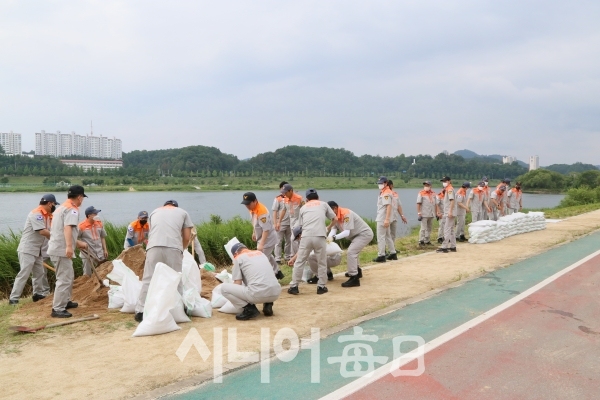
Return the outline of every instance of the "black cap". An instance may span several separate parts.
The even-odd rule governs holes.
[[[481,181],[488,182],[488,180],[487,176],[483,176],[481,180]]]
[[[377,184],[381,184],[386,183],[388,182],[388,178],[385,176],[380,176],[379,181],[378,179]]]
[[[317,191],[313,188],[310,188],[306,191],[305,196],[306,197],[311,194],[316,194],[318,195]]]
[[[243,196],[243,200],[240,204],[247,205],[251,203],[256,200],[257,200],[256,195],[252,192],[245,192]]]
[[[292,234],[293,232],[293,238],[294,240],[297,239],[298,236],[302,234],[302,227],[300,226],[296,226],[298,227],[293,228]]]
[[[146,211],[140,211],[138,214],[138,218],[148,218],[148,212]]]
[[[43,202],[47,202],[55,204],[57,204],[57,202],[55,196],[52,194],[47,194],[43,195],[40,201]]]
[[[510,184],[511,180],[508,178],[506,178],[501,181],[504,183]]]
[[[293,189],[292,185],[288,183],[285,183],[281,188],[280,193],[283,194],[287,193],[288,192]]]
[[[84,193],[84,189],[82,186],[78,185],[74,185],[70,187],[68,191],[68,195],[82,195],[85,197],[89,197]]]
[[[243,248],[247,248],[244,244],[240,242],[241,243],[237,243],[232,246],[231,251],[232,255],[234,255],[240,250]]]
[[[164,206],[171,205],[175,207],[178,207],[178,202],[175,200],[167,200],[164,204]]]
[[[450,181],[452,179],[448,176],[445,176],[441,179],[439,180],[442,182]]]
[[[91,214],[97,214],[102,211],[100,210],[96,210],[94,206],[89,206],[91,207],[86,208],[85,213],[86,218],[88,216]]]
[[[464,182],[463,182],[462,186],[466,188],[470,188],[471,187],[471,183],[466,181]]]
[[[501,186],[500,185],[499,190],[504,191],[506,190],[506,186]]]
[[[431,186],[431,181],[425,180],[427,181],[423,181],[422,183],[423,185],[427,185]]]

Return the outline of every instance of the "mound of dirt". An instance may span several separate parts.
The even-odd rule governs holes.
[[[221,283],[221,282],[216,279],[213,272],[208,272],[202,269],[201,272],[201,285],[202,283],[201,292],[201,297],[211,300],[212,290]]]

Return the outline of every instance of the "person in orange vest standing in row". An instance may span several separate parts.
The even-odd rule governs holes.
[[[522,198],[521,183],[516,181],[516,186],[508,191],[506,195],[507,203],[507,215],[518,212],[522,210]]]
[[[148,221],[148,211],[140,211],[138,214],[138,219],[129,224],[127,229],[127,233],[125,238],[124,247],[126,249],[142,243],[147,244],[150,228]]]
[[[418,221],[420,221],[421,225],[419,236],[419,246],[431,245],[430,237],[432,230],[432,225],[433,219],[436,215],[436,205],[437,201],[435,192],[432,190],[430,181],[423,181],[423,190],[420,191],[417,197],[417,207]]]
[[[83,261],[83,275],[92,276],[92,267],[89,262],[94,262],[94,256],[99,260],[104,260],[108,258],[108,254],[106,242],[106,237],[107,235],[102,223],[97,216],[100,211],[91,206],[85,209],[85,213],[86,219],[79,224],[79,232],[78,239],[88,244],[88,252],[91,258],[91,260],[82,253],[79,254]]]
[[[444,188],[444,196],[442,204],[444,223],[444,239],[441,247],[436,250],[436,252],[441,253],[456,252],[455,219],[457,213],[456,194],[452,185],[450,176],[445,176],[440,180],[443,184]]]
[[[468,194],[468,190],[470,187],[470,182],[465,181],[460,188],[456,193],[457,214],[456,215],[457,224],[456,231],[456,237],[461,243],[467,240],[465,236],[465,223],[467,210]]]
[[[377,262],[386,262],[386,244],[390,254],[387,258],[389,260],[397,260],[395,246],[390,229],[390,225],[394,218],[393,211],[393,196],[392,191],[389,186],[387,177],[381,176],[377,182],[380,191],[377,203],[377,213],[376,217],[377,227],[378,256],[372,261]]]

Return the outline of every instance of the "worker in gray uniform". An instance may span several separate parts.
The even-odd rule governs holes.
[[[490,219],[494,221],[498,221],[499,217],[504,216],[504,198],[506,187],[504,186],[499,186],[497,189],[492,191],[490,197],[490,204],[492,211],[490,215]]]
[[[389,255],[387,259],[393,260],[397,260],[395,246],[390,229],[390,225],[393,220],[393,195],[388,183],[387,177],[381,176],[377,183],[380,190],[377,203],[377,213],[376,217],[377,227],[378,256],[372,261],[377,262],[386,262],[386,247],[389,251]]]
[[[279,264],[275,260],[273,252],[278,240],[276,231],[271,219],[270,213],[264,205],[257,200],[256,195],[252,192],[246,192],[243,196],[242,204],[249,210],[252,219],[253,227],[253,231],[252,240],[257,242],[257,250],[262,251],[269,260],[273,268],[274,273],[278,279],[282,279],[284,275],[280,270]]]
[[[232,271],[232,276],[234,283],[223,283],[221,286],[222,295],[234,305],[238,308],[243,308],[242,312],[236,316],[236,320],[248,320],[254,318],[260,314],[256,306],[259,302],[263,304],[263,314],[266,316],[273,316],[273,303],[279,298],[281,291],[281,287],[273,273],[270,262],[262,252],[255,250],[250,250],[242,243],[237,243],[232,246],[231,251],[234,263]]]
[[[286,212],[290,219],[290,225],[291,229],[295,228],[298,224],[299,214],[301,207],[306,203],[300,194],[295,193],[292,186],[289,183],[282,186],[281,193],[284,197],[284,201]],[[291,254],[296,254],[298,250],[299,243],[300,242],[292,239],[291,243],[292,247]]]
[[[326,219],[329,218],[335,223],[337,217],[328,204],[319,200],[318,194],[316,190],[311,188],[306,191],[306,196],[307,202],[300,210],[298,225],[302,227],[302,235],[297,256],[294,265],[292,279],[287,293],[297,295],[299,294],[298,285],[302,278],[303,268],[308,259],[311,251],[314,251],[318,261],[318,275],[317,294],[323,294],[329,292],[326,286],[327,278],[327,257],[326,250],[327,242]]]
[[[83,263],[83,275],[92,276],[92,263],[94,263],[96,259],[102,261],[108,258],[108,251],[105,239],[107,235],[102,223],[97,217],[98,213],[101,211],[92,206],[85,209],[85,213],[86,219],[79,224],[79,230],[78,239],[84,241],[88,246],[87,252],[89,255],[89,259],[83,252],[79,253]]]
[[[280,193],[275,197],[272,208],[274,225],[278,240],[274,250],[274,256],[277,263],[281,264],[282,248],[283,246],[284,259],[287,263],[293,254],[292,249],[292,232],[290,224],[290,217],[285,205],[285,196],[281,193],[281,189],[288,183],[284,181],[279,184]]]
[[[350,209],[340,207],[335,201],[329,201],[328,204],[337,216],[336,222],[329,225],[330,233],[328,238],[335,240],[346,238],[352,242],[347,250],[347,276],[350,278],[340,286],[344,287],[351,287],[360,286],[360,278],[362,278],[362,271],[359,266],[359,257],[360,251],[370,243],[373,238],[373,232],[363,219]]]
[[[488,207],[486,198],[485,183],[484,181],[480,181],[477,187],[472,190],[471,191],[468,196],[467,205],[467,211],[471,213],[472,218],[472,222],[476,222],[484,219],[484,211]]]
[[[444,198],[442,203],[444,216],[444,240],[441,247],[435,251],[441,253],[446,253],[450,251],[456,252],[455,220],[455,217],[457,212],[456,195],[451,183],[451,178],[448,176],[444,176],[441,180],[444,187]]]
[[[392,180],[388,180],[388,185],[392,193],[393,199],[392,197],[393,220],[390,224],[390,231],[393,243],[395,242],[397,235],[397,228],[398,220],[400,220],[405,224],[407,224],[407,220],[403,213],[402,205],[401,201],[397,192],[393,190],[394,188]],[[397,255],[393,255],[389,254],[387,258],[389,260],[397,259]]]
[[[437,236],[439,238],[437,239],[438,243],[442,244],[444,239],[444,233],[446,218],[445,220],[446,215],[444,213],[443,201],[445,194],[445,188],[436,197],[436,216],[439,224]]]
[[[14,305],[18,304],[24,288],[30,275],[32,275],[33,297],[33,301],[36,302],[46,297],[50,291],[45,268],[43,267],[44,247],[50,237],[50,233],[52,217],[52,213],[55,209],[57,204],[54,194],[44,194],[41,199],[38,206],[28,214],[17,250],[19,262],[20,270],[15,279],[9,299],[9,304]]]
[[[307,279],[306,283],[313,284],[317,284],[319,279],[318,278],[318,259],[315,253],[311,252],[308,258],[308,263],[313,277]],[[331,269],[332,268],[341,264],[342,252],[338,252],[327,256],[327,272],[328,282],[334,279]],[[293,230],[292,237],[294,241],[300,242],[302,235],[302,226],[296,226]],[[288,266],[293,266],[297,258],[297,253],[292,256],[292,257],[288,262]]]
[[[430,238],[432,230],[433,220],[436,216],[436,209],[437,197],[434,191],[432,190],[430,181],[423,181],[423,190],[420,191],[417,197],[417,208],[418,220],[421,224],[419,236],[419,246],[431,245]]]
[[[462,242],[466,241],[465,232],[465,223],[467,210],[468,194],[468,190],[470,187],[470,182],[463,182],[462,186],[456,193],[457,214],[456,215],[456,236],[459,241]]]
[[[183,209],[179,208],[177,200],[167,200],[163,206],[156,209],[149,215],[148,221],[150,225],[150,229],[148,243],[146,249],[146,257],[142,282],[142,286],[135,309],[135,320],[142,323],[146,299],[149,286],[155,270],[156,264],[160,262],[165,264],[177,272],[182,273],[183,252],[189,245],[191,238],[191,232],[194,225],[188,213]],[[181,294],[182,286],[180,282],[178,289]]]
[[[54,211],[47,252],[56,270],[56,283],[54,292],[51,316],[57,318],[68,318],[73,315],[66,309],[78,308],[78,303],[71,301],[74,277],[73,262],[75,248],[87,249],[87,243],[78,240],[79,208],[82,205],[85,195],[83,186],[74,185],[69,188],[67,195],[68,199]]]
[[[522,208],[522,197],[521,182],[516,182],[515,187],[511,189],[506,193],[507,211],[508,215],[519,212]]]

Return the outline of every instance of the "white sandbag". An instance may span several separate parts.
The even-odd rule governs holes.
[[[214,288],[212,292],[211,303],[212,308],[221,308],[227,301],[227,299],[222,295],[221,290],[221,286],[223,285],[219,285]]]
[[[233,283],[232,274],[228,273],[229,272],[225,269],[219,273],[215,275],[215,278],[221,282],[222,283]]]
[[[337,254],[342,253],[342,250],[339,245],[335,242],[330,242],[332,243],[327,244],[326,250],[327,256],[331,256]]]
[[[234,237],[225,244],[224,247],[227,253],[233,262],[233,256],[231,250],[231,249],[235,244],[240,243],[238,239],[235,237]]]
[[[118,285],[111,285],[108,294],[108,309],[119,309],[123,307],[124,303],[124,299],[122,289],[122,287]]]
[[[170,311],[177,302],[178,296],[177,288],[181,279],[181,275],[165,264],[158,262],[151,281],[149,287],[145,305],[143,321],[139,324],[133,335],[134,337],[161,334],[181,329],[176,323]]]
[[[120,311],[124,313],[134,313],[136,304],[137,303],[142,286],[142,282],[141,282],[136,274],[129,268],[125,267],[125,268],[122,280],[122,290],[124,302],[123,306]]]
[[[309,265],[308,264],[304,266],[303,272],[302,281],[307,282],[313,275],[312,271]]]
[[[111,272],[107,274],[107,278],[122,285],[122,281],[125,274],[127,270],[131,270],[120,260],[117,259],[112,261],[113,268]]]
[[[182,323],[189,322],[191,321],[189,317],[187,316],[184,308],[184,304],[181,295],[178,294],[176,302],[170,312],[174,319],[176,323]]]
[[[189,315],[207,318],[212,317],[212,308],[209,301],[201,297],[201,275],[197,265],[191,254],[185,250],[183,259],[182,268],[183,302],[187,309]]]
[[[242,312],[243,308],[238,308],[233,305],[230,301],[227,301],[218,311],[223,313],[234,314],[238,314]]]
[[[204,298],[200,298],[200,300],[196,302],[194,308],[191,312],[191,315],[197,317],[208,318],[212,317],[212,309],[211,302],[208,300]]]

